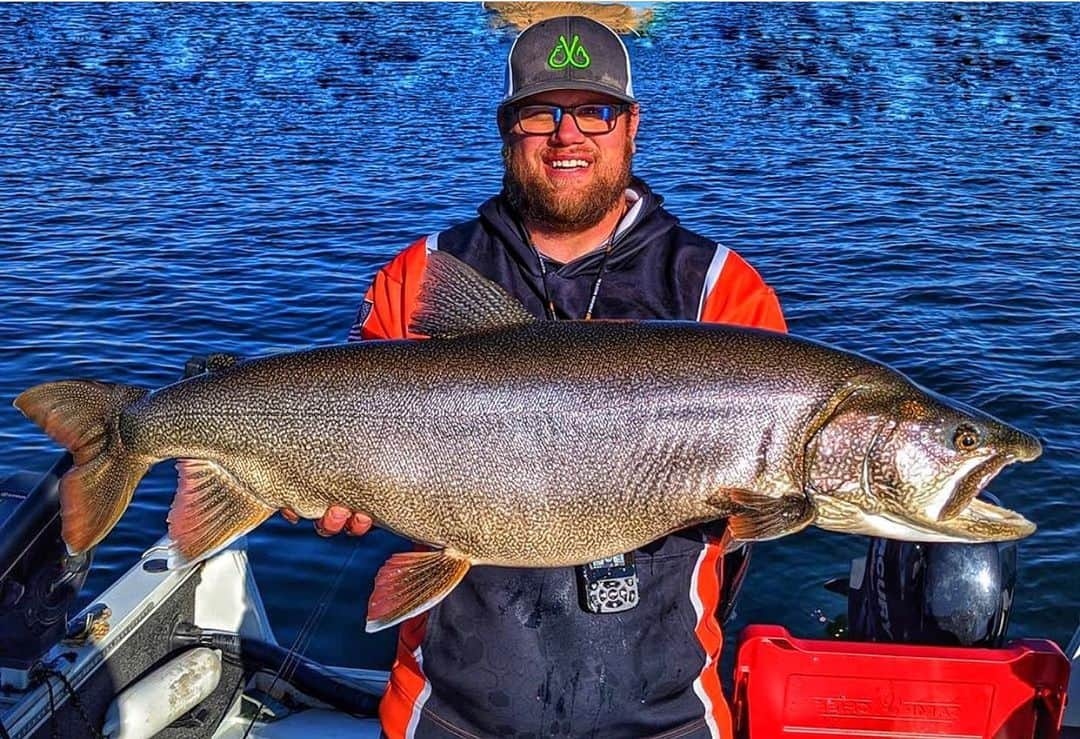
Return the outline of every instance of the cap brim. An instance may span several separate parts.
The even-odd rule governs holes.
[[[583,80],[553,80],[547,82],[539,83],[522,88],[513,95],[506,98],[500,103],[500,108],[540,93],[564,90],[597,92],[628,103],[637,103],[636,99],[622,91],[601,84],[593,81]]]

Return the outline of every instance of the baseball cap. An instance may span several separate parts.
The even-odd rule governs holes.
[[[603,93],[626,102],[636,102],[633,92],[629,56],[625,46],[617,34],[605,25],[584,16],[561,16],[547,19],[525,29],[516,39],[510,51],[507,70],[507,90],[500,108],[540,92],[556,90],[583,90]]]

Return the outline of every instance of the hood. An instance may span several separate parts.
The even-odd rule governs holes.
[[[646,183],[634,176],[629,188],[638,198],[639,204],[633,205],[627,216],[629,223],[620,224],[606,268],[610,271],[616,271],[632,263],[636,255],[668,231],[678,225],[678,219],[662,208],[662,197],[652,192]],[[478,210],[484,225],[506,244],[509,251],[525,272],[534,275],[540,275],[536,255],[527,240],[520,216],[502,193],[482,204]],[[603,258],[603,250],[597,249],[570,262],[560,269],[560,273],[567,277],[597,272]]]

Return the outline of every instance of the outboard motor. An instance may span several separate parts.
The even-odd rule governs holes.
[[[1014,595],[1017,567],[1017,542],[968,544],[954,543],[914,543],[875,538],[870,542],[861,583],[853,582],[848,598],[848,619],[851,638],[855,640],[949,646],[1001,647],[1004,643]]]
[[[0,483],[0,687],[25,688],[28,683],[28,672],[41,656],[65,636],[68,610],[82,586],[90,566],[91,552],[70,557],[62,540],[58,487],[59,479],[72,465],[71,456],[65,453],[45,476],[19,472]]]

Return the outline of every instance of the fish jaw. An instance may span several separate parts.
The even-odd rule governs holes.
[[[937,509],[931,512],[933,519],[938,521],[949,520],[960,515],[999,472],[1013,462],[1020,461],[1018,457],[1008,454],[996,454],[974,465],[957,478],[952,486],[952,491]]]
[[[1011,541],[1026,537],[1035,532],[1037,526],[1020,514],[977,498],[979,494],[1002,469],[1015,462],[1035,460],[1040,450],[1037,446],[1020,453],[997,454],[983,460],[974,460],[957,471],[946,490],[950,501],[963,500],[963,507],[955,512],[943,511],[939,504],[921,512],[904,506],[902,497],[867,495],[861,489],[857,495],[818,493],[813,496],[818,511],[813,524],[826,530],[914,542],[939,542],[972,543]]]
[[[978,499],[974,500],[956,517],[943,521],[887,510],[869,511],[865,510],[852,501],[837,497],[819,494],[814,497],[818,512],[813,525],[831,531],[916,542],[976,543],[1009,541],[1023,538],[1035,532],[1036,526],[1022,515],[1010,510]]]

